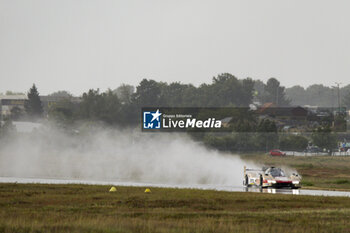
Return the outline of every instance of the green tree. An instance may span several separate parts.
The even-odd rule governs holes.
[[[34,117],[42,117],[43,111],[43,109],[41,101],[39,95],[39,93],[34,83],[33,85],[30,89],[27,95],[28,96],[28,100],[25,103],[25,110],[28,115],[33,118]]]
[[[23,109],[17,106],[13,106],[15,107],[11,108],[11,119],[16,121],[17,120],[18,120],[24,115],[23,110]]]
[[[152,80],[143,79],[137,87],[136,89],[136,93],[134,95],[134,103],[135,103],[140,107],[147,107],[158,106],[161,102],[161,89],[163,84]]]
[[[300,86],[295,86],[286,89],[286,95],[291,101],[292,105],[311,105],[321,107],[338,107],[338,101],[337,88],[325,86],[321,84],[314,84],[309,86],[305,89]],[[341,88],[340,91],[341,95],[350,91],[350,84]]]
[[[280,139],[280,148],[283,150],[290,150],[301,151],[305,150],[308,144],[308,140],[306,137],[299,135],[289,135],[285,136],[282,136]]]
[[[265,101],[266,96],[267,94],[265,90],[265,85],[263,81],[259,80],[255,80],[254,83],[254,101],[258,101],[264,103]]]
[[[25,93],[21,92],[17,92],[9,91],[10,90],[6,91],[5,95],[25,95]]]
[[[277,133],[277,127],[274,121],[267,119],[262,119],[259,123],[257,128],[257,132]]]
[[[121,104],[119,99],[117,95],[115,94],[110,90],[108,90],[108,91],[102,94],[102,101],[101,112],[99,118],[103,121],[109,124],[120,124],[120,120]]]
[[[336,135],[332,132],[330,127],[326,126],[328,127],[320,127],[315,130],[312,134],[311,136],[313,144],[314,144],[320,148],[325,149],[331,153],[333,149],[337,147],[337,139]]]
[[[241,80],[242,88],[242,92],[240,98],[240,106],[244,106],[248,107],[251,104],[253,100],[254,90],[254,83],[253,79],[249,78],[248,78]]]
[[[117,95],[110,90],[106,92],[101,94],[98,89],[96,90],[90,89],[88,92],[83,94],[82,98],[82,102],[80,103],[78,116],[82,119],[102,121],[109,124],[120,124],[121,122],[120,116],[121,110],[121,104],[119,100]]]
[[[165,106],[178,107],[191,106],[193,107],[192,102],[193,104],[193,99],[187,98],[190,97],[186,95],[190,94],[187,89],[191,89],[194,87],[191,85],[182,84],[179,82],[174,82],[167,85],[162,85],[161,92],[161,98],[160,96],[161,105]],[[194,88],[194,92],[196,91]]]
[[[290,88],[287,88],[285,92],[286,92],[286,97],[291,100],[291,104],[299,106],[302,106],[311,103],[308,103],[308,99],[306,90],[301,86],[297,85]]]
[[[236,108],[231,111],[232,116],[231,114],[232,119],[230,121],[230,125],[232,128],[234,132],[239,132],[243,133],[250,132],[256,132],[257,124],[257,117],[254,112],[249,110],[249,108]]]
[[[263,119],[258,123],[257,130],[257,139],[260,149],[265,149],[266,152],[272,149],[278,144],[278,140],[277,127],[274,121],[272,121],[268,119]]]
[[[321,107],[336,107],[338,102],[337,97],[337,90],[334,88],[329,87],[319,84],[315,84],[306,88],[306,92],[307,94],[304,103],[309,105],[313,105]]]
[[[123,84],[118,87],[118,88],[113,91],[113,93],[117,94],[117,95],[119,99],[122,104],[130,104],[132,100],[132,95],[133,95],[135,91],[135,87],[131,85],[125,84]]]
[[[266,97],[265,95],[265,101],[263,102],[270,102],[274,103],[278,106],[284,107],[285,106],[289,106],[290,104],[290,100],[286,98],[285,92],[285,88],[281,86],[280,87],[280,83],[277,79],[273,78],[271,78],[267,81],[266,85],[265,90],[267,93]]]
[[[76,111],[76,105],[68,99],[62,99],[56,103],[51,105],[48,111],[48,116],[50,120],[54,120],[57,123],[63,126],[66,126],[74,121],[74,114]]]
[[[226,107],[230,106],[239,107],[246,107],[252,103],[254,87],[254,82],[249,78],[240,80],[231,74],[227,73],[223,73],[213,78],[212,84],[202,84],[197,90],[196,101],[197,99],[197,106],[204,107]]]
[[[80,119],[90,119],[94,120],[98,119],[98,115],[100,110],[99,108],[101,103],[101,96],[99,92],[99,89],[95,90],[94,89],[90,89],[87,93],[83,93],[82,98],[82,100],[79,106],[79,112],[78,114]]]
[[[67,91],[63,90],[59,91],[57,91],[50,94],[49,96],[55,97],[59,97],[69,99],[73,97],[73,95]]]
[[[346,107],[348,109],[350,109],[350,91],[346,92],[343,98],[342,105]]]

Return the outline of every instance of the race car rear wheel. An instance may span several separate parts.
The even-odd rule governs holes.
[[[260,179],[259,186],[262,187],[263,185],[263,177],[260,173]]]

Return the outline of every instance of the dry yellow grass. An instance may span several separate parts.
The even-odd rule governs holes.
[[[237,193],[184,189],[152,188],[150,194],[144,193],[145,187],[117,187],[118,191],[110,193],[108,186],[74,185],[0,184],[0,232],[282,232],[347,232],[350,228],[350,198],[342,197],[322,197],[283,195],[276,195],[257,193]]]

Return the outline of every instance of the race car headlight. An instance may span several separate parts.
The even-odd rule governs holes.
[[[274,180],[268,180],[268,184],[269,183],[275,184],[277,182]]]
[[[293,184],[299,184],[301,182],[297,181],[292,181]]]

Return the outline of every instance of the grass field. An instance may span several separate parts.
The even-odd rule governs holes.
[[[9,184],[0,184],[0,232],[160,232],[301,232],[350,232],[350,198],[342,197],[301,196],[277,194],[276,195],[257,193],[237,193],[184,189],[151,188],[152,193],[148,194],[144,193],[144,188],[136,187],[117,187],[118,191],[114,193],[108,193],[109,187],[105,186],[79,185],[10,184]]]
[[[144,193],[145,188],[137,187],[117,187],[118,191],[114,193],[107,192],[110,187],[89,185],[55,185],[33,184],[0,184],[0,232],[172,232],[322,232],[350,232],[350,198],[344,197],[301,196],[278,194],[274,195],[261,193],[237,193],[184,189],[151,188],[152,193],[148,194]],[[303,177],[303,188],[350,190],[350,157],[331,157],[327,156],[313,157],[274,157],[261,155],[241,155],[242,159],[275,166],[286,166],[296,169]]]
[[[304,156],[296,157],[298,156],[273,157],[269,155],[265,154],[253,154],[251,155],[241,155],[242,158],[248,161],[252,161],[257,162],[263,164],[274,166],[287,166],[295,169],[302,175],[303,179],[303,188],[318,189],[345,190],[350,190],[350,156]]]

